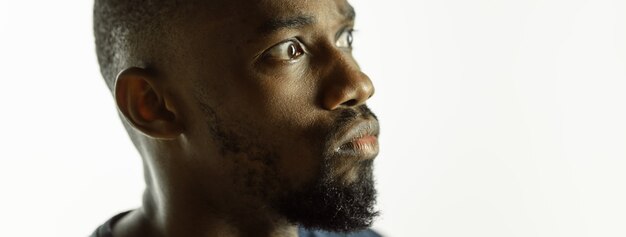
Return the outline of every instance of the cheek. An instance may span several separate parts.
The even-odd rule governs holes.
[[[313,179],[319,175],[320,165],[323,159],[324,149],[324,139],[326,135],[327,126],[320,122],[314,108],[308,103],[306,99],[291,92],[297,89],[292,88],[288,88],[276,94],[269,103],[263,105],[263,109],[258,112],[262,115],[257,120],[257,125],[263,124],[263,136],[258,138],[264,143],[272,144],[280,158],[277,164],[277,173],[292,187],[297,187]]]
[[[276,175],[288,185],[292,187],[300,186],[319,175],[320,165],[323,159],[324,148],[324,139],[330,123],[322,120],[324,113],[315,104],[316,81],[311,74],[297,67],[276,71],[272,74],[266,74],[251,70],[244,70],[235,74],[234,78],[238,78],[233,82],[233,92],[239,90],[223,100],[229,101],[222,108],[227,109],[230,116],[229,123],[241,131],[242,137],[248,137],[259,146],[268,148],[278,157],[275,165]]]

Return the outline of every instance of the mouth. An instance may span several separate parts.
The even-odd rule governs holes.
[[[340,156],[352,157],[365,160],[374,159],[379,151],[378,143],[379,127],[377,120],[373,119],[366,120],[357,121],[353,126],[347,126],[347,129],[342,132],[334,148],[335,153]]]

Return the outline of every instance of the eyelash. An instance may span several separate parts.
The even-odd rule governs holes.
[[[261,58],[265,59],[269,59],[272,58],[271,54],[273,50],[281,50],[278,47],[284,44],[292,43],[298,47],[296,50],[300,50],[299,54],[293,58],[291,58],[288,60],[278,60],[276,61],[286,62],[290,63],[295,61],[299,58],[308,53],[305,48],[304,45],[299,39],[295,38],[290,38],[292,39],[285,40],[272,46],[264,52],[262,54]],[[287,45],[288,48],[292,45]]]
[[[348,39],[348,46],[345,48],[352,49],[352,45],[354,41],[354,34],[356,31],[355,29],[351,28],[345,28],[337,34],[336,39],[336,43],[339,41],[341,36],[345,33],[347,33],[349,38]]]
[[[306,49],[303,43],[297,38],[291,38],[278,43],[269,48],[260,55],[263,60],[268,60],[272,58],[271,54],[273,50],[280,50],[278,47],[284,44],[291,43],[296,44],[298,48],[297,50],[302,51],[292,58],[291,55],[289,59],[284,59],[274,60],[277,62],[292,63],[296,61],[301,57],[306,54],[310,54]],[[335,46],[342,48],[352,49],[353,35],[356,30],[352,28],[345,28],[338,32],[335,38]],[[347,46],[343,47],[339,46],[339,40],[341,40],[342,35],[347,33],[349,38],[347,40]],[[280,58],[280,56],[276,56],[275,58]],[[287,45],[288,48],[292,45]],[[278,53],[283,53],[282,51]]]

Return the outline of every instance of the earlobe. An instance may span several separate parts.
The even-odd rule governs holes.
[[[163,92],[159,90],[156,86],[155,76],[150,74],[148,70],[134,67],[123,70],[118,76],[115,84],[114,95],[118,109],[129,123],[136,129],[148,136],[157,139],[173,139],[179,136],[183,130],[177,115],[172,107],[171,103],[167,102]]]

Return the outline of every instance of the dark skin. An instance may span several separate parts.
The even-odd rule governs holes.
[[[319,176],[322,157],[339,149],[347,138],[355,153],[332,156],[336,161],[331,168],[331,177],[346,185],[359,180],[362,175],[358,163],[375,157],[378,152],[377,130],[349,135],[344,135],[364,124],[377,124],[373,118],[361,118],[340,131],[339,136],[327,136],[341,112],[363,105],[373,95],[374,89],[369,78],[362,72],[351,54],[351,33],[354,15],[351,6],[343,0],[301,1],[276,0],[247,2],[226,1],[214,9],[201,5],[171,26],[170,43],[162,49],[169,56],[146,65],[130,59],[127,68],[118,75],[115,87],[115,99],[133,140],[143,158],[147,187],[143,200],[143,206],[127,215],[114,226],[114,236],[297,236],[297,225],[289,221],[268,203],[290,190],[298,190]]]

